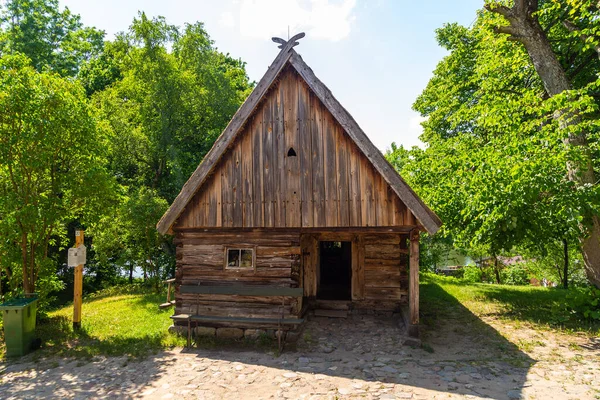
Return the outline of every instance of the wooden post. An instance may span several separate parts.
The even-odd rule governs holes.
[[[410,249],[409,272],[409,321],[408,334],[413,337],[419,337],[419,256],[419,245],[420,233],[418,229],[413,229],[410,234]]]
[[[83,264],[79,264],[74,269],[74,300],[73,304],[74,308],[73,313],[73,328],[77,329],[81,328],[81,317],[82,297],[83,275]],[[79,246],[84,244],[84,230],[76,230],[75,233],[75,247],[79,247]]]

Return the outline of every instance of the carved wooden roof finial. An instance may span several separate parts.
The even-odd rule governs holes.
[[[288,40],[282,39],[283,38],[273,37],[272,40],[274,42],[279,43],[279,44],[278,48],[282,49],[289,43],[291,44],[290,48],[291,48],[299,44],[300,43],[296,41],[306,36],[305,35],[304,31],[295,35]]]

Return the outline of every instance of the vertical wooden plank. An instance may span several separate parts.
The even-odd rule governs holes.
[[[415,217],[414,216],[412,212],[406,206],[405,211],[405,217],[406,225],[412,226],[416,225]]]
[[[264,208],[263,197],[263,173],[262,128],[262,109],[255,119],[252,129],[252,141],[253,163],[252,167],[253,171],[252,190],[254,199],[253,210],[254,215],[253,219],[255,227],[264,227],[263,212]]]
[[[242,200],[242,173],[241,169],[242,159],[241,144],[239,139],[233,144],[233,148],[230,150],[232,157],[231,161],[232,169],[232,173],[231,177],[233,201],[233,227],[243,227]]]
[[[409,311],[410,317],[408,333],[414,337],[418,337],[419,311],[419,233],[416,229],[410,232],[410,248],[409,271]]]
[[[346,227],[350,225],[349,220],[349,186],[348,167],[347,144],[347,138],[341,127],[336,124],[336,133],[337,153],[336,166],[337,174],[338,196],[338,226]]]
[[[195,227],[205,227],[206,223],[205,216],[206,218],[207,198],[207,188],[204,184],[196,194],[195,197],[197,199],[197,203],[195,205]]]
[[[360,300],[364,299],[365,278],[364,259],[364,235],[356,235],[352,242],[352,247],[351,251],[352,261],[351,290],[352,300]]]
[[[298,145],[299,141],[298,104],[298,81],[297,76],[290,72],[284,83],[285,129],[285,143],[282,154],[285,161],[284,173],[285,189],[284,195],[285,203],[285,221],[287,227],[301,227],[300,194],[300,161],[298,155],[300,149]],[[297,156],[288,156],[288,152],[293,149]]]
[[[399,197],[394,193],[393,193],[394,219],[394,225],[399,226],[403,226],[404,224],[404,206]]]
[[[360,177],[360,151],[356,145],[352,141],[348,141],[349,172],[350,198],[349,210],[350,216],[350,226],[361,226],[361,200]]]
[[[387,185],[382,175],[376,172],[376,212],[377,226],[388,226],[387,201]]]
[[[304,234],[301,239],[301,245],[304,263],[303,268],[303,277],[304,297],[315,297],[317,293],[317,279],[318,257],[318,243],[313,235],[309,234]]]
[[[362,204],[361,216],[362,222],[362,226],[376,226],[375,204],[374,199],[374,182],[375,172],[368,161],[365,157],[361,157],[360,162],[360,173]]]
[[[298,88],[298,114],[299,136],[298,141],[299,143],[297,153],[300,160],[300,183],[301,201],[300,205],[301,213],[301,227],[313,227],[314,213],[313,209],[314,205],[313,201],[312,150],[311,127],[310,104],[310,96],[308,87],[301,81],[299,81]]]
[[[274,202],[275,198],[274,189],[274,179],[273,150],[273,138],[272,99],[270,98],[263,108],[262,139],[263,181],[262,193],[264,206],[264,227],[273,227],[275,219],[274,216]]]
[[[322,227],[326,226],[325,208],[325,191],[324,168],[324,159],[323,144],[324,140],[323,127],[323,113],[324,111],[320,102],[315,95],[311,94],[311,131],[312,153],[312,168],[313,196],[314,227]]]
[[[210,227],[216,227],[216,205],[217,207],[216,192],[214,174],[209,176],[205,184],[207,187],[207,197],[208,201],[206,219],[206,225]]]
[[[311,296],[316,297],[320,278],[320,259],[319,242],[316,236],[312,235],[311,238],[311,250],[312,258],[311,262],[312,266],[312,275],[310,283],[310,290]]]
[[[233,227],[233,207],[232,198],[233,200],[232,186],[230,179],[232,175],[232,164],[231,166],[232,159],[231,154],[224,154],[223,163],[221,169],[221,180],[222,202],[222,215],[223,227]]]
[[[254,218],[253,205],[254,201],[253,194],[253,162],[252,139],[252,124],[248,124],[242,133],[241,141],[240,145],[241,149],[241,166],[242,214],[242,227],[255,227]]]
[[[326,226],[331,227],[338,226],[338,190],[337,185],[336,156],[335,123],[330,113],[325,111],[323,120],[324,122],[323,130],[324,134],[324,160],[325,200]]]
[[[219,167],[215,173],[212,178],[213,184],[213,189],[215,197],[216,205],[215,210],[216,214],[215,219],[215,227],[223,227],[222,216],[222,192],[221,183],[222,183],[220,174],[221,168]]]
[[[273,124],[273,141],[272,152],[274,192],[274,227],[285,227],[285,198],[286,184],[285,179],[286,175],[285,168],[285,128],[284,124],[285,120],[284,89],[283,83],[286,79],[285,73],[278,85],[273,91],[272,98],[273,112],[272,116]]]
[[[389,227],[394,225],[394,200],[395,194],[387,182],[385,182],[385,188],[387,196],[387,217]]]

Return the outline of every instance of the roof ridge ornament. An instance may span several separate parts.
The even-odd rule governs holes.
[[[272,37],[272,41],[280,44],[277,48],[283,49],[287,45],[289,44],[288,48],[291,48],[299,44],[298,40],[306,36],[304,32],[300,32],[292,37],[288,40],[283,39],[278,37]]]

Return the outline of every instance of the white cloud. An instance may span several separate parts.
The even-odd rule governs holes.
[[[336,2],[329,0],[242,0],[240,6],[240,31],[243,37],[264,39],[273,36],[278,36],[287,39],[288,27],[290,35],[303,31],[312,38],[336,41],[343,39],[349,35],[352,23],[355,18],[352,12],[356,4],[356,0],[341,0]]]
[[[227,28],[233,28],[235,25],[235,20],[234,15],[229,11],[227,11],[222,13],[219,20],[219,24],[224,27]]]

